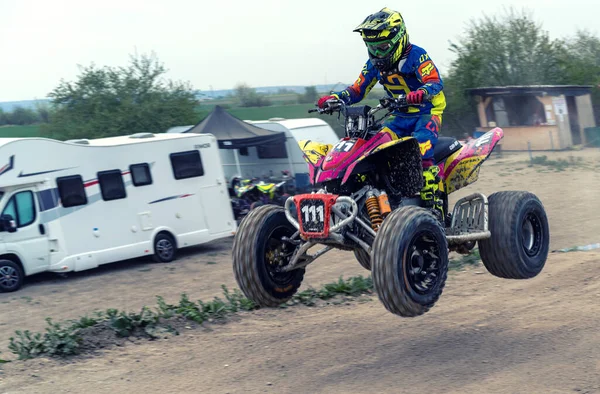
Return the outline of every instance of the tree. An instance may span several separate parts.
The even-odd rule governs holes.
[[[27,125],[35,123],[39,121],[39,117],[33,110],[19,106],[15,106],[12,112],[6,113],[5,116],[8,124],[15,125]]]
[[[561,48],[558,42],[551,41],[547,32],[543,30],[541,25],[535,22],[530,14],[524,11],[520,13],[511,8],[502,18],[485,16],[479,20],[472,20],[466,35],[458,44],[451,43],[451,49],[457,56],[451,67],[451,76],[464,78],[463,86],[498,86],[515,85],[554,84],[559,82],[561,77],[557,55]]]
[[[63,80],[49,95],[53,106],[49,115],[49,123],[41,126],[42,134],[58,139],[77,138],[96,138],[144,132],[160,133],[172,126],[195,123],[197,116],[194,111],[197,104],[193,89],[186,83],[164,80],[163,76],[167,71],[161,62],[153,55],[130,56],[130,64],[126,67],[107,67],[97,68],[94,64],[82,68],[76,82],[67,82]]]
[[[244,83],[240,83],[235,86],[235,94],[239,101],[242,107],[257,107],[268,106],[272,103],[263,95],[257,93],[255,89],[251,88],[248,84]]]
[[[36,109],[38,120],[43,123],[47,123],[49,122],[50,110],[49,105],[46,103],[40,103],[36,104]]]
[[[478,125],[475,102],[464,90],[476,87],[518,85],[555,84],[562,82],[561,63],[559,55],[563,47],[560,42],[551,40],[547,32],[543,30],[541,25],[535,22],[530,13],[525,11],[518,12],[511,7],[500,17],[483,16],[482,18],[471,20],[463,37],[456,43],[450,42],[450,49],[456,56],[451,65],[448,76],[444,78],[447,101],[447,108],[444,114],[446,133],[457,135],[471,131]]]
[[[593,85],[592,98],[594,106],[594,111],[596,119],[596,123],[600,125],[600,38],[584,30],[579,30],[574,36],[562,41],[563,50],[560,57],[561,67],[563,71],[563,79],[562,83],[568,84]]]
[[[316,87],[317,86],[307,86],[306,85],[304,94],[300,95],[298,99],[299,103],[314,103],[317,101],[318,97],[318,93]]]
[[[584,30],[578,30],[575,36],[561,41],[561,45],[563,49],[560,53],[559,60],[561,63],[563,71],[563,83],[580,84],[590,84],[595,86],[600,84],[600,38]]]

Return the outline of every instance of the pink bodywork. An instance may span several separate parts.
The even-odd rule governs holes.
[[[314,182],[319,183],[339,178],[342,173],[344,173],[342,183],[346,182],[361,157],[369,155],[372,150],[381,145],[393,141],[389,133],[378,133],[369,140],[344,138],[338,142],[326,156],[320,158],[316,164],[308,164],[311,183]],[[446,179],[459,162],[470,157],[482,156],[487,157],[491,152],[497,143],[503,136],[503,130],[499,128],[494,128],[480,137],[470,141],[463,146],[455,159],[445,168],[444,162],[439,164],[440,172],[439,174],[442,179]]]
[[[481,156],[486,157],[490,154],[497,143],[502,139],[504,134],[502,128],[496,127],[476,139],[473,139],[466,143],[461,149],[459,153],[453,161],[445,169],[445,162],[440,163],[438,166],[440,169],[439,176],[445,180],[455,167],[463,160],[472,157],[477,157]]]
[[[382,144],[392,141],[392,138],[389,133],[378,133],[368,140],[358,139],[343,138],[326,156],[322,158],[314,165],[309,164],[309,169],[310,179],[318,183],[336,179],[345,171],[342,183],[344,183],[350,175],[359,158],[363,156],[367,156],[371,150]]]

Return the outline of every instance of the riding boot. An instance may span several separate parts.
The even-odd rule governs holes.
[[[425,204],[426,207],[432,208],[440,214],[440,218],[444,218],[443,203],[440,197],[439,184],[441,180],[438,175],[439,171],[439,167],[432,165],[423,169],[424,186],[420,193],[421,198]]]

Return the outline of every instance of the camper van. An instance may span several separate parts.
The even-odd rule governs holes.
[[[0,292],[16,291],[21,287],[26,276],[46,271],[61,273],[91,269],[109,263],[147,255],[159,262],[169,262],[174,259],[177,249],[231,236],[236,229],[216,139],[212,134],[141,134],[98,139],[61,141],[42,138],[0,138]]]

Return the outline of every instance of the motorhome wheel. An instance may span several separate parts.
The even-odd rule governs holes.
[[[12,292],[20,289],[23,283],[24,276],[22,268],[14,262],[9,260],[0,260],[0,292]]]
[[[175,242],[171,236],[165,233],[161,233],[156,236],[154,243],[154,257],[155,261],[164,263],[173,261],[175,256],[176,248]]]

